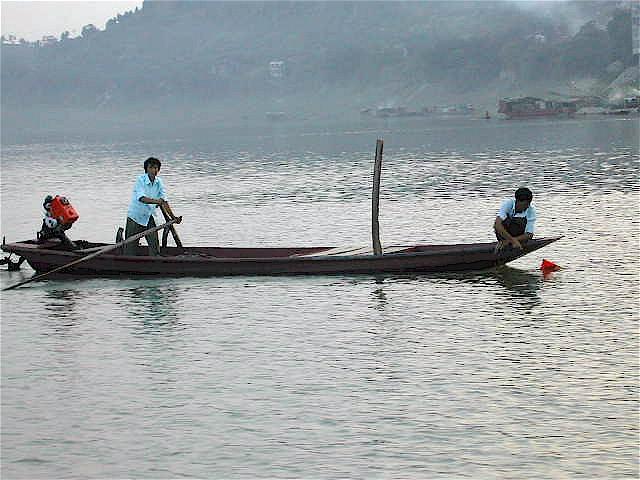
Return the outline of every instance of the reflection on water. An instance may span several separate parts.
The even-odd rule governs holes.
[[[153,285],[145,285],[121,290],[119,297],[119,302],[126,311],[130,318],[139,323],[141,327],[139,333],[159,333],[174,328],[179,325],[179,317],[176,305],[179,301],[180,295],[169,285],[161,287]]]
[[[41,335],[52,335],[70,339],[78,336],[78,329],[82,321],[82,307],[79,305],[85,295],[82,291],[75,289],[45,289],[42,308],[44,313],[44,328]]]
[[[374,301],[372,307],[370,307],[381,311],[384,310],[388,301],[387,296],[384,289],[385,278],[387,278],[387,275],[374,275],[374,283],[376,288],[372,292],[372,297]]]
[[[83,294],[81,291],[74,289],[45,289],[45,297],[47,300],[44,307],[49,310],[51,314],[58,317],[62,317],[75,314],[74,312],[78,299],[82,298]]]
[[[510,302],[512,310],[520,310],[525,314],[543,302],[539,294],[545,283],[545,276],[539,271],[532,272],[507,266],[500,267],[478,272],[443,272],[420,274],[413,273],[403,274],[392,273],[375,275],[373,281],[369,275],[351,277],[348,282],[357,285],[372,285],[371,296],[373,302],[369,308],[383,311],[390,303],[387,290],[395,284],[404,284],[411,285],[422,284],[428,288],[446,285],[454,289],[456,284],[465,284],[471,286],[478,295],[492,292]],[[497,285],[500,289],[496,290]]]
[[[541,272],[532,273],[507,266],[503,266],[492,271],[492,278],[496,280],[499,285],[504,288],[506,292],[513,302],[514,308],[520,309],[526,312],[530,310],[541,303],[541,299],[539,293],[544,284],[544,280]]]
[[[375,275],[375,284],[380,286],[373,291],[374,296],[384,293],[383,284],[391,282],[413,283],[418,282],[437,283],[444,282],[459,282],[485,288],[491,288],[494,284],[504,288],[509,295],[530,299],[539,298],[538,294],[544,283],[544,276],[539,271],[531,272],[506,265],[478,272],[440,272],[420,274],[419,273]],[[369,282],[368,279],[359,281]],[[352,282],[358,283],[359,279]]]
[[[526,313],[541,303],[540,292],[544,285],[542,274],[538,272],[534,273],[508,266],[500,266],[500,267],[480,272],[469,272],[441,273],[437,274],[437,278],[451,280],[471,285],[477,288],[493,291],[509,303],[514,310],[521,310]],[[500,286],[501,290],[495,290],[494,286]]]
[[[375,289],[372,294],[374,301],[374,308],[378,310],[384,310],[388,300],[383,287]]]

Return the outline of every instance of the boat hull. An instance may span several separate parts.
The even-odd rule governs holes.
[[[452,245],[422,245],[406,247],[394,247],[394,252],[378,256],[367,254],[323,254],[335,250],[328,247],[280,249],[276,248],[229,248],[193,247],[182,249],[170,247],[159,257],[143,256],[125,256],[111,251],[65,269],[61,273],[78,275],[131,276],[140,275],[163,276],[282,275],[305,275],[443,272],[487,269],[507,263],[556,241],[559,237],[535,239],[527,242],[522,250],[511,248],[496,250],[496,242],[490,243]],[[3,251],[24,257],[31,267],[38,272],[46,272],[81,258],[88,253],[55,250],[55,246],[37,244],[31,241],[2,244]]]

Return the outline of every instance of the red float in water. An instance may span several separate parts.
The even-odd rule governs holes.
[[[561,267],[554,263],[546,259],[543,259],[540,268],[544,273],[548,272],[560,270]]]

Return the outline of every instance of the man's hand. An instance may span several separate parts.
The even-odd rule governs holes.
[[[514,237],[513,236],[509,242],[514,248],[516,248],[522,250],[522,246],[519,240],[518,240]]]
[[[165,214],[165,216],[171,219],[176,218],[178,219],[177,224],[181,223],[182,219],[182,216],[178,217],[174,214],[169,204],[166,200],[162,199],[160,199],[159,198],[160,202],[159,204]]]
[[[511,239],[506,239],[500,240],[497,242],[496,249],[495,247],[496,252],[499,252],[503,250],[508,246],[522,250],[522,246],[521,244],[516,238],[512,237]]]

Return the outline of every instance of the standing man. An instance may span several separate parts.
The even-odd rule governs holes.
[[[525,187],[520,187],[515,192],[515,198],[504,201],[501,207],[494,223],[494,228],[496,236],[499,241],[499,248],[506,244],[522,250],[522,243],[532,238],[534,233],[536,218],[536,213],[535,209],[531,204],[533,196],[531,190]]]
[[[125,232],[125,239],[156,226],[154,215],[158,205],[166,209],[170,216],[174,216],[166,200],[164,185],[158,174],[162,164],[157,158],[149,157],[144,163],[145,173],[137,178],[129,206]],[[149,249],[149,256],[160,255],[159,247],[158,231],[145,236]],[[135,255],[139,241],[135,241],[125,245],[123,254],[128,255]]]

